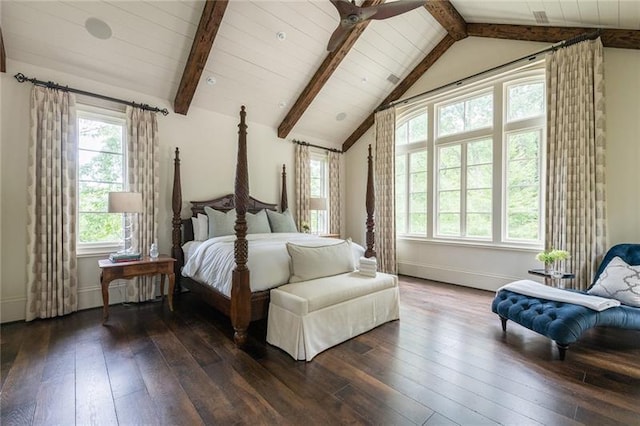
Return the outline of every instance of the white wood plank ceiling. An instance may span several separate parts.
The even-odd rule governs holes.
[[[204,3],[199,1],[29,1],[1,0],[0,4],[1,24],[8,59],[62,71],[165,99],[172,105],[197,27]],[[326,55],[325,46],[338,21],[338,14],[328,0],[230,0],[191,106],[235,116],[241,104],[247,105],[249,120],[277,128]],[[372,21],[292,131],[290,137],[306,137],[340,145],[396,86],[386,79],[391,74],[403,79],[447,33],[423,7],[384,21]],[[536,1],[452,0],[451,2],[467,22],[502,23],[536,26],[533,11],[545,11],[550,25],[640,29],[640,0],[540,0]],[[106,40],[96,39],[85,30],[85,21],[92,16],[107,22],[112,30],[112,37]],[[209,77],[215,78],[215,85],[206,84]],[[283,41],[276,35],[281,32],[287,35]]]

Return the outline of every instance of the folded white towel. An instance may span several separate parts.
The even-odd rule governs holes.
[[[373,264],[360,264],[359,267],[361,269],[366,269],[375,270],[377,269],[377,265]]]
[[[612,307],[621,306],[618,300],[605,298],[586,294],[569,291],[544,285],[540,283],[529,280],[521,280],[507,284],[496,291],[506,290],[525,295],[550,300],[574,304],[587,307],[596,311],[602,311]]]
[[[364,264],[373,265],[377,265],[377,261],[375,257],[370,258],[360,257],[359,262],[362,266]]]
[[[370,271],[358,270],[358,273],[361,275],[371,277],[376,277],[376,271]]]

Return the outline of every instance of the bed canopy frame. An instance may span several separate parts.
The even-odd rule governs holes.
[[[175,263],[177,284],[176,289],[180,289],[182,285],[203,297],[203,300],[230,318],[234,331],[234,343],[241,348],[247,344],[247,332],[250,322],[267,317],[269,302],[269,290],[252,292],[250,288],[250,272],[247,266],[249,252],[248,248],[246,212],[255,213],[262,209],[277,210],[277,204],[264,203],[250,196],[248,174],[246,109],[242,106],[240,112],[238,147],[234,193],[210,200],[191,202],[191,214],[196,217],[198,213],[204,213],[205,205],[224,212],[235,208],[236,214],[234,252],[236,266],[232,274],[231,296],[228,297],[212,287],[189,278],[181,276],[180,271],[184,263],[184,254],[182,248],[182,243],[193,239],[193,231],[191,219],[181,219],[182,200],[179,149],[175,148],[173,190],[172,195],[172,256],[177,260]],[[374,257],[374,209],[373,160],[369,144],[367,161],[368,166],[366,197],[366,257]],[[284,212],[288,207],[286,183],[286,168],[283,164],[282,171],[280,211]]]

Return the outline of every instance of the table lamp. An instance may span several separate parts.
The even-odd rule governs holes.
[[[132,213],[142,213],[143,211],[142,194],[137,192],[108,192],[108,213],[124,213],[125,217],[125,222],[124,229],[125,233],[124,240],[124,253],[134,253],[136,248],[131,246],[131,220],[129,215]]]

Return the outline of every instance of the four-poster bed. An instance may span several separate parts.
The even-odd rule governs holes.
[[[186,259],[182,248],[183,243],[192,240],[194,236],[191,219],[181,219],[182,196],[181,187],[179,149],[175,150],[172,204],[173,215],[172,226],[172,256],[177,260],[175,264],[179,284],[201,295],[203,300],[230,318],[234,329],[234,340],[237,346],[242,347],[246,344],[248,325],[253,321],[266,318],[269,307],[269,290],[251,291],[250,280],[250,272],[247,264],[249,256],[249,246],[247,238],[247,213],[255,214],[262,210],[277,210],[278,205],[263,202],[249,196],[247,153],[246,111],[244,105],[240,112],[238,147],[235,184],[235,193],[209,200],[191,202],[191,212],[194,217],[204,212],[206,207],[225,212],[235,209],[236,213],[233,255],[236,264],[232,274],[230,294],[226,294],[209,285],[181,275],[181,269],[185,264]],[[366,257],[374,256],[373,203],[372,163],[371,149],[369,146],[368,166],[367,205],[367,240]],[[286,170],[283,164],[282,173],[280,211],[284,213],[287,209]]]

